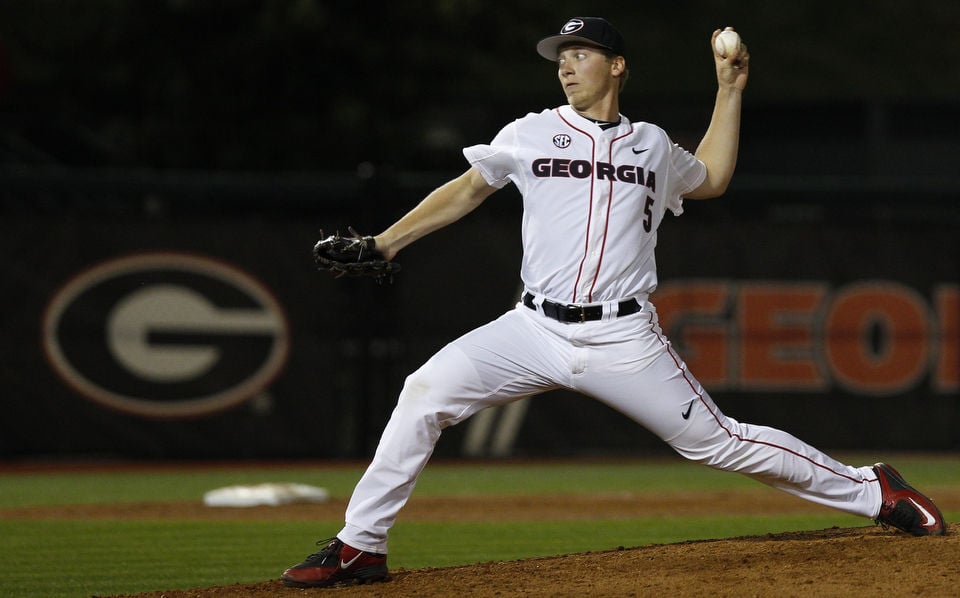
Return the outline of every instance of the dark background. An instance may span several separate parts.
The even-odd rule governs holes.
[[[708,40],[713,28],[737,26],[752,51],[752,71],[744,121],[747,142],[741,172],[784,173],[890,172],[899,168],[887,151],[908,159],[913,172],[950,172],[957,155],[931,151],[956,142],[960,80],[959,5],[935,0],[773,3],[762,1],[540,2],[421,1],[380,3],[303,0],[6,0],[0,7],[0,106],[3,110],[3,162],[243,171],[352,171],[362,162],[410,170],[462,169],[459,147],[490,139],[507,120],[563,102],[553,68],[533,51],[537,40],[558,30],[570,15],[601,14],[612,20],[627,38],[631,77],[621,107],[630,118],[660,123],[680,141],[693,146],[707,123],[715,84]],[[774,156],[765,148],[796,140],[810,148],[834,146],[848,161],[811,153]],[[892,146],[921,139],[929,143],[921,161]]]
[[[708,38],[715,27],[736,26],[751,50],[751,76],[745,99],[740,163],[726,200],[697,204],[661,230],[660,268],[665,278],[793,279],[799,274],[841,285],[867,276],[902,281],[926,296],[933,285],[960,281],[958,189],[960,153],[960,3],[937,1],[764,2],[760,1],[545,2],[427,1],[385,3],[254,0],[4,0],[0,5],[0,241],[4,254],[2,369],[5,411],[0,457],[94,454],[158,457],[365,456],[371,452],[405,374],[453,337],[498,315],[515,299],[519,253],[519,204],[511,187],[497,194],[477,212],[403,252],[404,271],[394,285],[329,280],[313,273],[308,250],[322,230],[354,226],[371,234],[393,221],[433,188],[466,168],[460,148],[489,140],[511,119],[563,103],[553,66],[535,53],[534,44],[573,16],[606,15],[626,36],[631,75],[620,104],[625,116],[662,125],[681,145],[694,149],[709,120],[716,84]],[[191,250],[238,264],[276,292],[288,311],[293,339],[290,363],[270,389],[270,401],[194,421],[148,421],[105,410],[78,397],[50,372],[37,341],[43,308],[64,281],[92,264],[131,252]],[[960,446],[957,392],[930,393],[927,386],[882,399],[830,392],[771,396],[733,392],[716,393],[731,416],[786,428],[824,447],[953,449]],[[660,447],[633,425],[582,398],[559,394],[530,413],[516,454],[619,452]],[[459,429],[441,442],[441,452],[458,453]],[[936,413],[937,431],[924,430],[925,414]]]

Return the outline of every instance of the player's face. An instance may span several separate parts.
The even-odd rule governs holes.
[[[558,56],[558,76],[568,101],[572,107],[581,112],[585,111],[612,92],[617,93],[617,80],[612,75],[613,62],[600,50],[586,46],[570,46],[562,49]]]

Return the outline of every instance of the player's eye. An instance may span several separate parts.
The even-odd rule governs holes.
[[[588,52],[581,52],[577,51],[570,57],[578,61],[582,61],[588,58]],[[557,60],[557,65],[561,66],[566,63],[567,59],[566,57],[559,57]]]

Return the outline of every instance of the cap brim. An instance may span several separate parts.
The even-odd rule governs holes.
[[[581,43],[587,46],[613,51],[612,49],[598,44],[593,40],[579,36],[565,34],[567,35],[557,35],[545,38],[538,42],[536,47],[538,54],[550,61],[556,61],[558,54],[558,50],[560,46],[573,43]]]

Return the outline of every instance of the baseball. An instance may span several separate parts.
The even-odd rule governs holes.
[[[740,38],[739,34],[731,30],[727,30],[720,33],[715,40],[715,47],[718,54],[723,58],[734,57],[739,53],[740,47]]]

